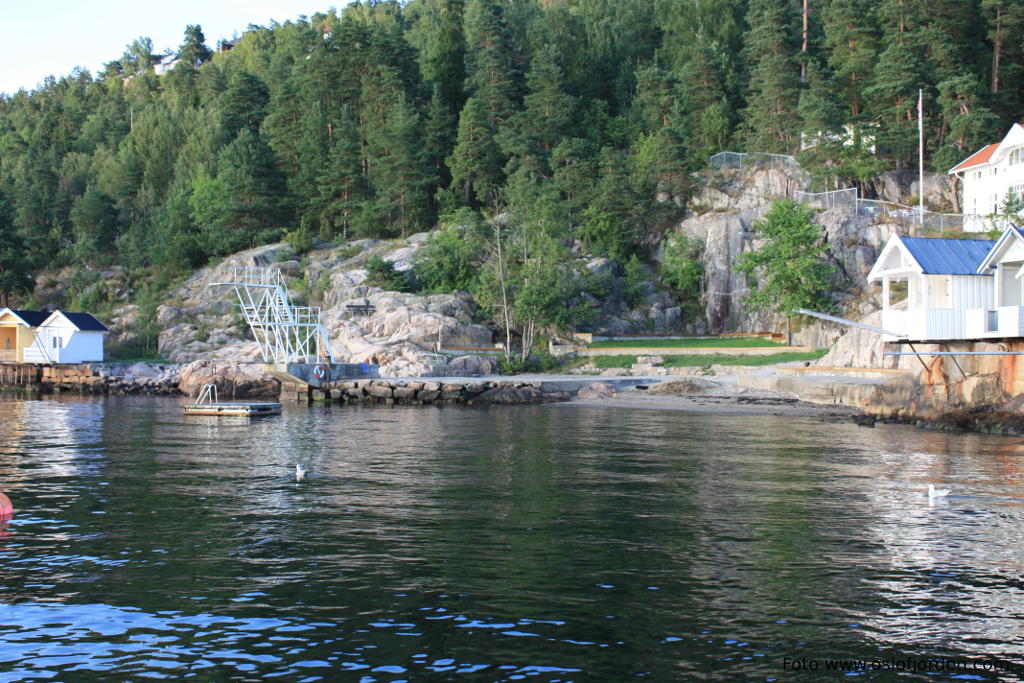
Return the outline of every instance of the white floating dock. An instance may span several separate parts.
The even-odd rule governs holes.
[[[184,415],[242,416],[246,417],[281,414],[281,404],[277,402],[232,402],[230,403],[204,403],[188,404],[184,406]]]
[[[224,416],[236,416],[249,417],[281,414],[281,402],[219,402],[216,384],[207,384],[203,388],[195,403],[184,405],[184,415]]]

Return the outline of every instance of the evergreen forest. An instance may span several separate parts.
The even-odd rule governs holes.
[[[65,266],[88,269],[120,264],[131,277],[176,276],[239,249],[284,239],[297,243],[405,236],[433,228],[447,217],[510,215],[537,235],[533,248],[553,259],[565,244],[577,243],[621,262],[646,255],[682,210],[655,197],[686,197],[692,174],[720,150],[797,154],[808,141],[819,141],[800,156],[836,185],[860,182],[880,171],[916,164],[918,88],[922,88],[927,165],[941,173],[984,144],[998,140],[1024,109],[1024,2],[1017,0],[414,0],[365,2],[271,26],[251,26],[233,41],[208,46],[200,26],[188,25],[173,56],[157,55],[149,38],[139,38],[95,74],[79,69],[29,90],[0,96],[0,287],[5,293],[28,289],[26,273]],[[159,74],[153,66],[177,57],[173,67]]]

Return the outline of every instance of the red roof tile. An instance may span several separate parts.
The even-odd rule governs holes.
[[[953,173],[978,165],[988,162],[1000,143],[994,143],[984,147],[951,169],[948,173]]]

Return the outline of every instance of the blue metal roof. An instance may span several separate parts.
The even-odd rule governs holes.
[[[925,274],[941,274],[976,275],[979,267],[996,242],[989,240],[972,240],[902,237],[901,240],[921,267]]]

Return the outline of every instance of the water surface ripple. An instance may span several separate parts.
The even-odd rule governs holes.
[[[479,680],[587,681],[792,678],[787,660],[858,659],[882,663],[941,657],[1008,662],[1013,671],[898,672],[909,679],[1024,680],[1024,464],[1020,440],[764,416],[735,416],[554,406],[499,408],[291,408],[279,417],[255,420],[183,417],[175,400],[136,398],[22,400],[4,396],[0,402],[0,484],[18,508],[14,520],[0,528],[0,681],[153,679],[330,681]],[[928,482],[954,487],[955,496],[931,508],[924,493]],[[894,670],[858,671],[861,678],[891,678]],[[294,482],[296,461],[311,471],[308,481]]]

